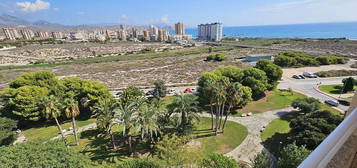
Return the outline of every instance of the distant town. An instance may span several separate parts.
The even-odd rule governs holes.
[[[141,27],[121,25],[120,24],[119,29],[115,30],[104,29],[97,29],[92,31],[84,30],[80,30],[73,32],[50,31],[42,30],[33,30],[25,28],[20,28],[6,27],[2,28],[4,33],[5,37],[0,37],[0,40],[9,40],[13,41],[22,40],[38,40],[53,39],[67,41],[104,41],[117,40],[122,41],[149,42],[188,42],[193,39],[192,35],[185,33],[185,27],[183,22],[177,22],[174,26],[175,34],[170,34],[167,28],[162,28],[152,25],[145,27]],[[211,24],[202,24],[198,25],[198,35],[197,39],[205,41],[220,41],[222,38],[222,23],[213,23]]]

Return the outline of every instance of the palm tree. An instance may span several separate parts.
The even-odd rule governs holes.
[[[155,136],[157,136],[160,130],[158,123],[160,109],[162,104],[158,104],[158,102],[156,101],[154,101],[150,103],[146,103],[140,110],[138,114],[137,121],[136,120],[137,125],[136,127],[138,132],[140,133],[142,139],[146,136],[148,136],[152,141],[155,134]]]
[[[78,137],[77,134],[77,130],[75,118],[76,117],[80,114],[80,109],[79,111],[78,103],[74,98],[70,97],[64,100],[64,111],[67,118],[71,118],[72,120],[73,133],[75,138],[76,144],[79,145]]]
[[[129,102],[119,104],[119,108],[118,108],[114,110],[114,118],[117,120],[118,124],[122,124],[123,126],[123,134],[125,138],[126,136],[129,152],[130,156],[133,152],[132,147],[132,138],[131,129],[135,127],[137,125],[139,112],[140,107],[145,103],[146,99],[145,97],[139,97],[135,99],[133,99]]]
[[[181,93],[181,95],[177,95],[174,99],[172,105],[171,104],[172,109],[171,109],[174,114],[176,114],[177,124],[179,128],[181,133],[186,133],[188,130],[188,126],[192,126],[194,121],[199,119],[199,118],[197,114],[198,110],[197,106],[198,106],[197,96],[196,96],[192,94],[186,94],[182,95]]]
[[[58,98],[53,95],[49,95],[51,96],[45,97],[42,100],[42,106],[44,117],[47,119],[54,119],[57,125],[57,128],[60,133],[62,138],[64,140],[66,147],[67,145],[67,143],[61,126],[58,120],[59,116],[60,118],[62,113],[61,114],[62,108],[61,103],[60,103]]]
[[[113,145],[113,149],[116,150],[117,148],[115,141],[115,138],[112,131],[112,127],[113,127],[115,123],[113,119],[114,115],[114,111],[117,107],[117,103],[115,101],[108,99],[100,99],[91,109],[91,110],[97,117],[97,127],[101,130],[107,135],[110,135],[112,144]]]

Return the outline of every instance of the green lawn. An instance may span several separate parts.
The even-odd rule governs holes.
[[[302,98],[306,97],[305,95],[295,92],[289,93],[291,92],[277,90],[273,90],[268,92],[266,97],[263,98],[259,100],[250,102],[249,104],[242,109],[238,109],[236,113],[232,115],[235,116],[239,116],[241,115],[239,114],[252,112],[253,114],[273,110],[281,109],[290,106],[290,105],[294,99],[298,98]]]
[[[213,153],[211,152],[221,153],[223,154],[231,151],[242,143],[246,136],[247,136],[248,132],[247,128],[237,123],[231,121],[227,121],[227,123],[224,134],[221,134],[217,136],[214,136],[214,132],[206,129],[212,128],[211,127],[211,119],[209,118],[202,118],[201,117],[200,122],[197,126],[197,131],[195,131],[194,135],[200,143],[200,147],[198,151],[204,154]]]
[[[41,138],[44,139],[49,139],[58,135],[59,132],[56,125],[55,124],[51,124],[51,125],[39,127],[35,127],[25,130],[22,132],[25,136],[27,138],[30,140]],[[76,123],[78,128],[95,122],[97,120],[95,119],[89,119],[87,120],[82,120],[84,121],[78,120]],[[67,129],[71,127],[72,127],[72,123],[69,121],[68,121],[62,124],[61,123],[62,129]]]
[[[319,86],[319,89],[324,92],[330,94],[341,94],[341,92],[343,85],[341,84],[336,84],[332,85],[323,85]],[[357,86],[354,86],[354,90],[356,90],[357,88]]]

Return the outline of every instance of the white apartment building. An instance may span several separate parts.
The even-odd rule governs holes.
[[[20,36],[15,28],[3,28],[3,29],[6,39],[12,40],[16,40],[16,38],[20,38],[22,36]]]
[[[22,36],[23,39],[27,40],[31,40],[34,36],[34,34],[32,30],[27,29],[23,29],[21,30],[20,31],[20,32]]]
[[[223,30],[222,23],[212,23],[210,24],[202,24],[198,25],[198,38],[199,40],[208,41],[220,41],[222,38],[222,34]]]
[[[63,32],[53,32],[51,33],[53,38],[58,39],[62,39],[64,37],[62,33]]]

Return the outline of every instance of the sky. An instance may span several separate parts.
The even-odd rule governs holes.
[[[241,26],[264,25],[289,24],[332,22],[342,22],[357,21],[357,0],[0,0],[0,14],[8,14],[32,21],[42,20],[67,25],[98,24],[122,24],[135,25],[164,24],[171,25],[179,21],[184,22],[187,27],[195,27],[200,23],[222,22],[224,26]]]

